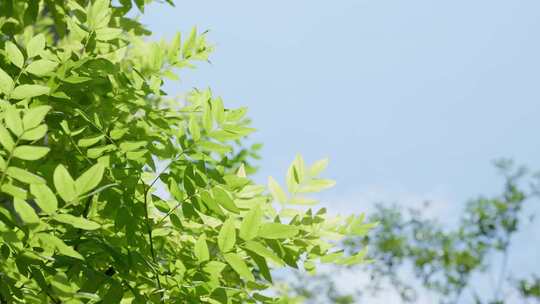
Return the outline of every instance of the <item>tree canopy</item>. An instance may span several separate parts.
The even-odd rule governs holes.
[[[267,186],[258,185],[250,178],[259,145],[247,146],[244,139],[254,131],[244,108],[231,109],[208,89],[194,89],[181,98],[170,97],[163,89],[164,81],[178,79],[178,70],[194,67],[197,61],[206,61],[213,48],[206,40],[206,35],[194,29],[187,35],[177,34],[171,41],[147,39],[151,32],[129,13],[135,10],[144,11],[147,1],[71,0],[0,1],[0,241],[0,303],[278,303],[287,301],[266,290],[272,288],[272,270],[281,267],[299,268],[312,272],[320,262],[350,265],[363,262],[366,253],[365,246],[351,254],[336,247],[336,242],[347,235],[364,236],[374,225],[364,223],[363,217],[327,218],[325,209],[313,209],[318,200],[309,195],[331,187],[335,182],[319,177],[327,164],[326,159],[307,166],[298,155],[286,173],[284,187],[271,177]]]

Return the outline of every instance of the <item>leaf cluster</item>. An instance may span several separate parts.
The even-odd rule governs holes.
[[[250,163],[260,146],[245,147],[244,139],[253,132],[245,108],[230,109],[209,90],[194,89],[181,99],[171,97],[162,89],[166,79],[177,80],[179,70],[193,67],[197,61],[206,61],[213,47],[206,42],[205,34],[194,29],[186,36],[179,34],[170,41],[152,41],[144,38],[151,33],[130,14],[135,8],[143,12],[148,1],[70,0],[0,1],[0,303],[278,303],[284,301],[263,292],[273,285],[271,269],[283,267],[300,268],[313,272],[320,261],[348,265],[362,262],[366,253],[363,249],[352,254],[336,251],[335,242],[350,233],[364,234],[370,228],[358,217],[328,219],[324,209],[313,210],[314,199],[306,196],[332,186],[334,182],[318,177],[328,161],[322,160],[306,169],[302,157],[297,157],[287,175],[288,194],[270,177],[268,188],[257,184],[248,176],[256,170]]]

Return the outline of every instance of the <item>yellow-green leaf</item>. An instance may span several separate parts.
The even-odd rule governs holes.
[[[25,130],[28,130],[33,128],[37,126],[42,123],[46,115],[50,110],[52,108],[49,106],[39,106],[31,108],[27,111],[26,112],[23,117],[23,125]]]
[[[26,47],[27,55],[31,58],[36,56],[44,50],[46,41],[45,42],[45,37],[43,34],[39,34],[31,38]]]
[[[57,214],[52,218],[56,221],[71,225],[73,227],[85,230],[95,230],[100,228],[101,226],[97,223],[86,219],[82,217],[78,217],[68,214]]]
[[[13,89],[14,85],[13,79],[3,70],[0,67],[0,93],[3,93],[7,95],[10,94]]]
[[[240,228],[240,232],[239,234],[242,239],[246,240],[250,240],[256,237],[261,223],[263,215],[261,207],[257,205],[248,211],[246,215],[242,221]]]
[[[223,255],[226,262],[230,265],[232,269],[236,272],[243,278],[249,281],[255,281],[255,279],[252,273],[244,261],[238,254],[234,253],[228,253]]]
[[[15,179],[24,183],[31,184],[44,184],[45,180],[41,177],[32,173],[29,172],[23,169],[15,167],[10,167],[6,170],[6,174]]]
[[[22,68],[24,64],[24,57],[22,53],[19,49],[13,42],[9,41],[8,40],[5,44],[5,50],[7,54],[8,59],[15,65],[20,68]]]
[[[316,177],[325,170],[328,165],[329,160],[327,159],[329,158],[325,158],[315,162],[310,168],[309,171],[309,175],[312,177]]]
[[[6,150],[10,151],[14,148],[15,144],[9,132],[5,127],[0,124],[0,143]]]
[[[285,265],[285,262],[269,249],[262,245],[261,243],[253,241],[247,241],[243,246],[245,249],[253,252],[265,258],[266,259],[271,260],[277,264],[277,265],[281,266]]]
[[[268,179],[268,186],[271,193],[275,200],[276,200],[282,203],[286,203],[287,199],[287,196],[278,183],[274,178],[270,176]]]
[[[23,145],[21,146],[17,146],[13,151],[13,156],[24,160],[36,160],[42,158],[49,152],[50,148],[38,146]]]
[[[50,90],[50,88],[46,86],[39,85],[33,84],[24,84],[16,87],[13,91],[11,95],[11,98],[16,99],[22,99],[35,97],[37,96],[49,94]]]
[[[219,186],[217,186],[212,189],[213,196],[218,203],[226,209],[232,212],[238,213],[240,211],[234,202],[234,201],[228,191]]]
[[[220,231],[218,235],[218,246],[220,250],[224,253],[229,251],[232,250],[235,244],[236,240],[236,231],[234,223],[234,219],[230,218],[224,222]]]
[[[195,242],[194,249],[194,253],[200,263],[201,262],[208,261],[209,259],[209,252],[208,247],[206,242],[206,238],[204,235],[199,237],[199,239]]]
[[[47,125],[43,124],[37,127],[27,130],[26,129],[20,138],[24,140],[32,141],[40,139],[44,137],[47,132],[48,128]]]
[[[14,200],[14,208],[17,213],[20,217],[23,222],[29,224],[39,223],[39,218],[35,212],[35,211],[26,201],[16,198]]]
[[[57,210],[58,204],[56,197],[50,188],[45,184],[30,184],[30,190],[31,194],[36,198],[36,202],[42,211],[46,213],[52,213]]]
[[[19,111],[12,107],[10,107],[6,109],[4,119],[6,125],[16,136],[20,136],[23,132],[24,131],[23,126],[23,124],[19,114]]]
[[[299,231],[298,227],[277,223],[266,223],[262,224],[258,232],[258,236],[263,238],[270,239],[284,239],[293,237],[297,235]]]
[[[102,163],[97,163],[82,174],[75,182],[75,186],[77,193],[79,196],[90,191],[99,185],[102,179],[104,172],[105,167]]]
[[[78,146],[83,147],[89,147],[95,144],[101,140],[105,136],[102,134],[100,135],[98,135],[80,139],[78,142]]]
[[[45,59],[42,59],[31,62],[25,70],[30,73],[35,75],[40,76],[47,74],[53,71],[58,65],[58,63],[50,60]]]
[[[64,201],[69,202],[76,198],[77,194],[75,186],[75,182],[67,170],[63,165],[58,165],[53,174],[53,179],[56,190],[60,196]]]

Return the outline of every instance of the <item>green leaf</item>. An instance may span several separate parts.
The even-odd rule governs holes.
[[[217,98],[212,104],[212,113],[214,118],[219,125],[221,125],[224,121],[224,107],[223,102],[221,98]]]
[[[203,126],[206,132],[211,132],[213,127],[213,121],[212,112],[208,102],[205,102],[205,106],[203,108],[203,113],[202,120]]]
[[[280,266],[284,266],[285,262],[269,249],[262,245],[261,243],[253,241],[247,241],[243,246],[245,249],[253,252],[266,259],[271,260]]]
[[[83,147],[89,147],[97,143],[102,139],[104,138],[104,135],[102,134],[100,135],[96,135],[91,137],[80,139],[78,142],[78,146]]]
[[[244,261],[240,256],[235,253],[225,253],[224,256],[225,261],[230,265],[232,269],[236,272],[243,278],[249,281],[255,281],[255,279],[252,273]]]
[[[124,292],[123,288],[121,284],[116,282],[117,281],[112,281],[110,286],[107,292],[103,297],[103,299],[102,303],[122,303],[122,299]]]
[[[194,141],[198,141],[201,137],[200,127],[196,118],[194,115],[190,117],[189,124],[189,130],[191,134]]]
[[[58,203],[56,197],[50,188],[45,184],[30,184],[30,191],[35,198],[36,198],[36,202],[40,209],[46,213],[51,213],[56,212],[58,207]]]
[[[15,167],[10,167],[6,170],[6,174],[13,178],[18,180],[24,183],[31,184],[44,184],[45,180],[41,177],[32,173],[29,172],[23,169]]]
[[[42,158],[49,152],[50,148],[38,146],[23,145],[16,147],[13,151],[13,156],[24,160],[36,160]]]
[[[203,149],[207,150],[221,154],[225,154],[232,151],[232,147],[228,145],[224,145],[216,143],[209,141],[201,141],[200,143],[199,141],[199,146]]]
[[[23,125],[25,130],[29,130],[38,126],[38,125],[42,123],[47,113],[50,111],[51,107],[49,106],[38,106],[30,109],[25,113],[22,122],[23,120]]]
[[[310,167],[309,171],[309,175],[312,177],[316,177],[325,170],[328,165],[329,160],[328,159],[327,157],[316,162]]]
[[[96,30],[96,39],[102,41],[108,41],[113,40],[119,38],[122,33],[122,29],[116,28],[110,28],[106,27],[108,28],[103,28]]]
[[[81,260],[84,260],[84,257],[70,246],[66,245],[62,240],[48,233],[40,233],[36,234],[36,238],[38,238],[43,245],[41,246],[45,246],[52,245],[58,250],[60,254]]]
[[[24,64],[24,57],[22,53],[19,49],[13,42],[9,41],[7,41],[5,45],[5,50],[7,54],[8,59],[15,65],[20,68],[22,68]]]
[[[68,214],[57,214],[52,218],[56,221],[63,223],[68,224],[76,228],[86,230],[95,230],[100,228],[101,226],[97,223],[86,219],[82,217],[78,217]]]
[[[13,89],[14,85],[13,79],[3,70],[0,67],[0,93],[5,93],[3,94],[9,95]]]
[[[224,222],[218,236],[218,246],[220,250],[224,253],[232,250],[235,244],[236,240],[236,231],[234,223],[234,219],[230,218],[228,220]]]
[[[319,192],[332,187],[335,185],[335,181],[328,179],[311,179],[307,184],[303,185],[299,188],[298,192],[305,193],[310,193]]]
[[[286,203],[287,199],[287,196],[280,186],[274,178],[270,176],[268,179],[268,186],[271,193],[275,200],[276,200],[282,203]]]
[[[63,165],[58,165],[55,170],[53,175],[53,179],[55,187],[57,191],[60,196],[64,201],[69,202],[73,200],[77,197],[76,187],[75,186],[75,182],[67,170]]]
[[[304,161],[301,155],[298,154],[295,158],[293,162],[290,166],[288,170],[286,179],[287,187],[290,193],[297,193],[298,186],[304,182],[305,176]]]
[[[90,29],[95,30],[103,28],[107,26],[110,20],[112,12],[110,8],[110,0],[95,0],[88,10],[87,15],[87,21]]]
[[[47,125],[43,124],[41,125],[36,127],[29,130],[26,130],[20,138],[23,140],[33,141],[36,140],[43,138],[47,132],[48,128]]]
[[[36,56],[44,50],[46,42],[45,37],[43,34],[39,34],[31,38],[26,47],[26,51],[29,58],[35,57]]]
[[[228,191],[219,186],[217,186],[213,188],[212,192],[215,199],[221,206],[228,210],[232,212],[237,213],[240,211],[234,202],[231,196]]]
[[[185,58],[189,57],[191,55],[193,47],[194,47],[196,39],[197,31],[196,27],[193,27],[188,38],[184,44],[184,46],[182,52],[182,56]]]
[[[2,185],[1,190],[2,191],[8,194],[9,194],[15,198],[19,198],[25,200],[27,199],[27,191],[23,189],[8,183],[4,183],[4,185]]]
[[[57,63],[53,61],[44,59],[40,59],[33,62],[29,64],[27,68],[25,70],[30,73],[35,75],[40,76],[50,73],[58,66],[58,63]]]
[[[203,262],[208,261],[210,257],[208,247],[206,241],[206,237],[203,235],[199,237],[199,239],[195,242],[194,249],[194,253],[199,262]]]
[[[246,215],[242,221],[240,228],[240,232],[239,234],[242,239],[246,240],[250,240],[256,237],[258,233],[258,230],[262,221],[263,214],[260,206],[256,205],[249,211],[248,211]]]
[[[100,146],[93,148],[91,148],[87,150],[87,154],[89,158],[97,158],[104,154],[105,153],[111,151],[115,149],[115,146],[111,144],[111,145]]]
[[[34,224],[39,222],[39,218],[32,207],[25,201],[17,198],[15,198],[14,201],[14,208],[17,213],[20,217],[23,222],[27,224]]]
[[[46,86],[31,84],[24,84],[16,87],[13,91],[11,95],[11,98],[16,99],[23,99],[30,98],[42,95],[49,94],[50,90],[50,88]]]
[[[6,125],[16,136],[20,136],[23,132],[24,131],[23,126],[23,124],[19,114],[19,111],[12,107],[9,107],[5,112],[4,120]]]
[[[9,132],[5,127],[0,124],[0,142],[4,148],[8,151],[10,151],[14,148],[15,144]]]
[[[79,196],[90,191],[99,185],[103,177],[104,172],[105,168],[103,164],[97,163],[81,175],[75,182],[75,186],[77,193]]]
[[[295,236],[299,233],[299,229],[297,227],[278,223],[266,223],[262,224],[258,232],[258,236],[263,238],[270,239],[282,239],[291,238]]]

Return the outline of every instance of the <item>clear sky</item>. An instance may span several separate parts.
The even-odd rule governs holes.
[[[232,107],[247,105],[258,131],[251,140],[264,143],[259,179],[263,181],[267,175],[282,177],[295,154],[301,152],[310,161],[327,156],[331,160],[328,175],[338,181],[337,187],[323,196],[327,205],[340,212],[369,210],[375,200],[413,204],[432,199],[436,216],[447,219],[458,214],[465,200],[480,194],[495,194],[501,189],[501,181],[491,163],[495,158],[510,157],[535,169],[540,169],[540,84],[540,2],[535,0],[419,1],[350,0],[330,1],[284,0],[264,1],[230,0],[224,1],[180,0],[175,8],[157,4],[149,7],[143,20],[154,32],[155,37],[171,37],[178,29],[186,34],[194,24],[201,30],[210,29],[209,40],[215,44],[216,51],[211,57],[212,64],[201,63],[198,69],[184,73],[182,82],[167,85],[170,93],[180,93],[191,87],[209,87]],[[538,257],[540,251],[528,249],[514,256]],[[540,242],[539,234],[528,233],[519,238]],[[526,268],[527,264],[518,258],[516,268]]]

